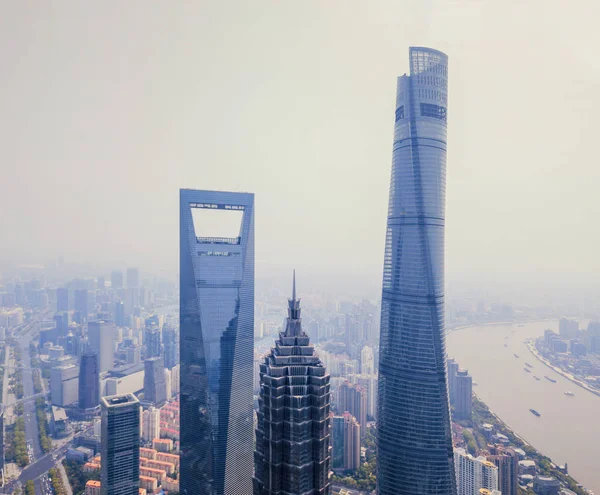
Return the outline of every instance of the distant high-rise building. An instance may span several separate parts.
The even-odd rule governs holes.
[[[481,495],[480,489],[498,490],[498,467],[482,456],[475,458],[469,454],[462,448],[454,449],[454,458],[457,483],[458,495]]]
[[[331,463],[333,469],[344,469],[344,416],[341,415],[337,416],[332,416],[332,433],[331,442],[332,446]]]
[[[79,315],[79,322],[77,323],[82,323],[87,320],[88,316],[88,291],[85,289],[77,289],[75,292],[74,309]]]
[[[127,268],[126,273],[126,278],[127,288],[136,288],[136,289],[140,287],[139,282],[139,269],[137,268]]]
[[[144,333],[145,341],[145,346],[146,354],[145,354],[147,358],[153,357],[157,357],[161,355],[161,336],[159,328],[147,328]]]
[[[67,288],[57,288],[56,292],[57,308],[57,312],[69,311],[69,292]]]
[[[377,375],[373,374],[354,374],[347,377],[353,384],[358,385],[365,391],[366,399],[366,410],[367,420],[369,417],[376,418],[377,400],[377,390],[378,382]]]
[[[164,359],[166,368],[170,369],[179,363],[179,341],[176,329],[167,327],[164,327],[162,334],[162,339],[164,351]]]
[[[459,364],[453,359],[451,358],[447,360],[448,383],[450,404],[455,405],[456,387],[456,378],[459,368]]]
[[[87,352],[81,356],[79,375],[79,409],[91,409],[99,406],[100,394],[99,370],[98,357],[96,352]]]
[[[396,101],[393,159],[387,225],[383,276],[379,371],[377,484],[379,495],[456,495],[456,489],[446,371],[444,296],[444,242],[445,208],[447,87],[447,56],[436,50],[420,47],[410,47],[410,74],[398,78]]]
[[[67,406],[75,403],[78,399],[79,379],[79,367],[73,364],[67,364],[58,366],[52,368],[50,372],[50,387],[52,404],[58,406]]]
[[[137,345],[133,345],[126,348],[126,355],[127,363],[132,364],[139,364],[141,361],[141,346]]]
[[[125,326],[125,308],[124,303],[119,301],[115,303],[115,316],[114,318],[116,326],[120,327]]]
[[[458,370],[455,380],[455,387],[454,418],[458,420],[472,420],[472,377],[469,375],[467,370]]]
[[[102,373],[113,368],[114,357],[115,325],[110,321],[98,320],[88,322],[88,342],[90,349],[94,351],[98,356],[99,372]]]
[[[577,336],[579,329],[579,322],[565,318],[561,318],[559,321],[559,336],[566,338],[573,338]]]
[[[353,384],[347,380],[338,388],[338,405],[340,413],[349,412],[356,418],[361,427],[361,437],[363,440],[366,434],[367,400],[367,395],[366,391],[362,386]]]
[[[499,446],[487,446],[490,453],[487,457],[487,460],[495,464],[498,468],[498,488],[503,495],[518,495],[519,458],[516,452],[512,449]]]
[[[101,495],[138,495],[139,489],[140,425],[140,403],[133,394],[126,394],[103,397],[101,402]]]
[[[364,346],[361,351],[361,374],[367,374],[369,375],[374,374],[375,370],[374,365],[374,355],[373,348],[369,346]]]
[[[152,357],[144,361],[144,401],[152,402],[155,406],[160,407],[165,404],[167,397],[167,393],[165,380],[164,365],[163,359],[159,357]]]
[[[160,437],[160,409],[150,406],[148,409],[143,411],[142,428],[142,440],[146,442],[151,442],[155,439]]]
[[[102,276],[98,276],[97,279],[97,287],[100,291],[101,290],[105,289],[105,278]]]
[[[300,300],[296,298],[295,275],[292,296],[288,303],[288,315],[285,329],[280,335],[275,347],[260,366],[260,392],[256,438],[254,495],[303,494],[328,495],[330,486],[329,471],[331,467],[330,446],[330,377],[311,344],[309,336],[302,330]]]
[[[123,283],[123,272],[119,270],[116,270],[111,272],[111,285],[112,289],[116,289],[123,288],[124,284]]]
[[[361,427],[356,420],[356,418],[346,411],[342,416],[343,420],[344,439],[343,446],[343,469],[348,470],[357,470],[360,466],[361,444]]]
[[[253,451],[253,414],[252,375],[254,323],[254,194],[181,190],[180,195],[180,329],[181,391],[180,492],[184,495],[208,494],[213,495],[252,493]],[[241,214],[240,230],[227,237],[213,235],[200,223],[194,225],[194,214],[203,214],[233,218]]]

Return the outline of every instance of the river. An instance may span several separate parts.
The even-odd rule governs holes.
[[[528,338],[535,338],[543,335],[544,329],[549,328],[557,331],[558,321],[510,325],[477,326],[454,331],[449,334],[447,340],[448,355],[456,359],[461,368],[468,369],[477,385],[473,387],[474,392],[514,431],[542,453],[550,457],[557,464],[568,463],[569,472],[578,481],[598,494],[600,490],[600,398],[576,385],[541,363],[530,353],[523,341]],[[525,361],[533,366],[530,373],[524,371]],[[536,417],[530,411],[530,407],[541,413],[541,417]],[[563,394],[571,390],[576,396],[570,397]],[[554,379],[556,383],[549,382],[544,376]],[[538,382],[534,376],[540,377]]]

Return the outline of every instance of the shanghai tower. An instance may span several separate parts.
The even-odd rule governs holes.
[[[188,190],[180,190],[180,389],[180,491],[182,495],[252,495],[253,453],[253,412],[254,260],[254,194],[246,193]],[[225,233],[223,226],[230,224],[230,228]]]
[[[444,305],[444,245],[447,113],[447,56],[437,50],[412,46],[409,51],[410,74],[398,78],[396,100],[393,154],[384,260],[381,321],[377,439],[378,453],[377,481],[379,495],[457,495],[451,435],[446,360]]]

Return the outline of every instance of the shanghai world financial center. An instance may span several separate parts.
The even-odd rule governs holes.
[[[397,84],[393,153],[383,273],[377,418],[377,491],[379,495],[453,495],[457,494],[452,446],[446,365],[444,304],[444,246],[448,56],[436,50],[414,47],[409,52],[411,74],[400,77]],[[180,202],[181,446],[181,493],[187,495],[248,495],[252,493],[253,461],[253,395],[254,249],[254,196],[247,193],[181,190]],[[199,210],[234,211],[241,215],[239,233],[230,237],[212,236],[202,231],[202,224],[195,225],[193,214]]]
[[[180,283],[181,435],[181,493],[188,495],[252,494],[253,458],[253,392],[254,252],[254,198],[253,194],[186,190],[180,191]],[[231,237],[211,237],[209,232],[204,232],[202,222],[195,225],[194,216],[208,210],[224,215],[242,215],[239,230]]]

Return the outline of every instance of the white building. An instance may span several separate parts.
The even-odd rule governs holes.
[[[53,405],[64,407],[75,403],[78,399],[79,373],[79,367],[73,364],[58,366],[52,368],[50,374],[50,382],[51,400]]]
[[[160,409],[150,406],[148,409],[143,411],[142,426],[142,440],[145,441],[150,442],[154,439],[160,437]]]
[[[469,454],[462,448],[454,449],[454,455],[456,475],[458,491],[458,495],[480,495],[482,488],[494,493],[494,490],[498,490],[498,468],[492,463],[488,461],[482,456],[475,458]]]
[[[371,375],[375,373],[374,360],[374,354],[373,349],[369,346],[364,346],[361,351],[361,374]]]
[[[177,396],[180,392],[180,365],[178,364],[171,369],[171,391],[172,397],[173,397]]]
[[[378,381],[378,376],[375,374],[354,374],[347,377],[354,384],[358,384],[366,390],[367,400],[367,416],[372,417],[376,417]]]

